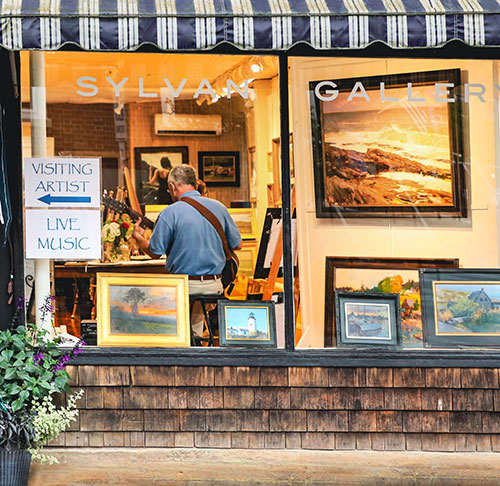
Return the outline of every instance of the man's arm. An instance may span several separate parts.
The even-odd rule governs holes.
[[[241,250],[243,246],[242,244],[242,240],[238,245],[231,249],[234,251],[237,250]]]
[[[140,218],[134,226],[134,231],[132,236],[136,239],[138,245],[141,250],[152,258],[157,259],[161,257],[161,255],[158,255],[150,251],[149,246],[149,241],[144,236],[145,229],[140,226],[141,220]]]

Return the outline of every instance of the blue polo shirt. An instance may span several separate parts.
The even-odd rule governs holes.
[[[194,190],[186,193],[181,196],[180,200],[161,211],[157,219],[150,242],[149,250],[158,255],[167,254],[167,250],[171,246],[167,256],[166,268],[168,273],[179,274],[187,274],[192,276],[220,274],[225,264],[225,257],[221,239],[212,224],[196,209],[187,203],[181,201],[183,197],[189,197],[197,200],[213,213],[220,222],[228,240],[229,247],[233,248],[239,245],[241,241],[241,235],[225,206],[217,200],[202,197],[198,191]]]

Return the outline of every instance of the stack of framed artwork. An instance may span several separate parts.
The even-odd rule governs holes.
[[[420,259],[342,258],[328,257],[326,268],[325,346],[387,346],[411,348],[420,347],[459,348],[466,347],[500,347],[500,271],[496,269],[468,269],[458,268],[458,259],[430,260]]]
[[[418,348],[424,345],[420,291],[419,270],[423,268],[449,269],[458,268],[459,263],[458,259],[432,259],[398,258],[326,257],[325,303],[325,321],[324,341],[325,347],[334,346],[339,324],[346,326],[346,321],[338,322],[337,311],[335,304],[335,292],[339,291],[353,293],[359,298],[365,293],[380,293],[399,294],[401,318],[401,344],[405,347]]]
[[[402,218],[417,220],[408,223],[410,228],[451,228],[472,223],[470,165],[465,124],[468,106],[462,94],[464,73],[458,68],[435,71],[409,72],[330,80],[318,80],[309,82],[316,218],[343,218],[343,226],[349,226],[349,218],[357,218],[353,228],[380,226],[403,228]],[[483,347],[500,346],[500,270],[460,268],[458,258],[423,258],[326,257],[324,346],[386,346],[409,348],[436,347]],[[363,251],[363,246],[358,244],[355,251]]]

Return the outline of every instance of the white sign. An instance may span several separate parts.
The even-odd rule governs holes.
[[[37,259],[80,260],[101,259],[101,210],[56,210],[29,209],[25,211],[26,237],[26,258]]]
[[[48,157],[46,158],[26,158],[24,170],[25,178],[25,207],[42,207],[46,208],[59,207],[79,207],[96,208],[100,207],[100,158],[78,158]]]

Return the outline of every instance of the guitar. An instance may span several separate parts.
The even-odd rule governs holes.
[[[155,223],[151,220],[128,206],[124,203],[110,197],[104,194],[102,198],[102,203],[104,207],[115,213],[122,214],[124,213],[129,215],[134,222],[141,220],[140,226],[146,229],[153,229]]]

